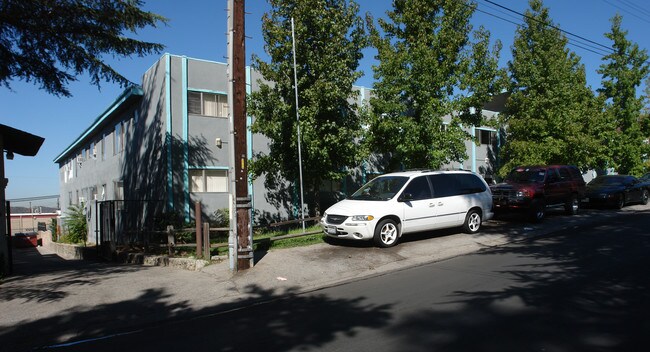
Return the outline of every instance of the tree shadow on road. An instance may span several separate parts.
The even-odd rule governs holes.
[[[295,287],[282,290],[264,289],[254,284],[244,288],[246,298],[235,303],[227,303],[201,309],[193,309],[189,301],[169,303],[169,295],[165,289],[149,289],[142,292],[139,297],[121,302],[92,307],[82,306],[64,311],[54,316],[11,326],[5,326],[0,329],[0,337],[6,350],[21,350],[71,344],[65,348],[81,350],[114,350],[119,346],[128,350],[195,350],[199,348],[223,351],[250,351],[254,350],[275,351],[316,348],[325,345],[339,334],[354,336],[361,328],[377,328],[387,325],[391,318],[390,305],[377,305],[366,302],[364,297],[349,299],[335,299],[319,293],[296,295]],[[94,340],[111,335],[110,339]],[[249,306],[245,311],[237,308]]]
[[[126,273],[140,270],[138,267],[112,264],[93,261],[77,260],[65,260],[55,254],[42,254],[35,248],[25,248],[23,249],[14,249],[13,263],[14,267],[14,275],[4,279],[0,286],[0,303],[19,299],[28,304],[32,302],[56,302],[69,296],[75,287],[90,286],[95,285],[104,280]]]
[[[589,351],[638,350],[650,342],[650,281],[646,272],[650,264],[650,234],[639,227],[640,222],[630,223],[630,216],[610,220],[607,224],[599,223],[593,226],[603,227],[607,235],[590,236],[589,229],[579,235],[590,237],[577,240],[575,232],[571,230],[549,237],[502,247],[483,250],[473,255],[512,255],[524,259],[521,265],[515,265],[498,272],[489,272],[480,268],[475,269],[476,279],[489,282],[495,278],[508,278],[512,284],[489,290],[456,291],[445,301],[435,303],[432,308],[411,315],[397,323],[390,331],[404,343],[404,350],[413,351]],[[645,229],[650,222],[650,213],[636,214],[644,219]]]

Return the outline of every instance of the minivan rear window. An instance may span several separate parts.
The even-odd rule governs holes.
[[[487,189],[484,183],[476,176],[472,174],[462,174],[444,174],[430,175],[429,177],[434,190],[434,197],[438,198],[466,194],[478,193],[483,192]]]

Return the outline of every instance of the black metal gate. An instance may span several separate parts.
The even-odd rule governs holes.
[[[95,230],[96,242],[100,250],[101,256],[108,257],[119,247],[126,246],[146,246],[149,242],[151,233],[156,230],[156,216],[162,213],[164,203],[160,201],[138,200],[108,200],[106,201],[98,201],[95,205]]]

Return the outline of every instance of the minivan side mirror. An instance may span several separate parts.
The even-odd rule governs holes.
[[[405,192],[398,198],[398,202],[407,202],[413,200],[413,196],[411,193]]]

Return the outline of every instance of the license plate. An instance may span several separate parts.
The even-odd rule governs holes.
[[[327,229],[327,233],[329,234],[336,235],[337,233],[337,228],[334,226],[328,226]]]

